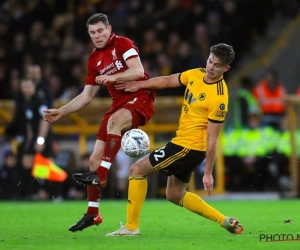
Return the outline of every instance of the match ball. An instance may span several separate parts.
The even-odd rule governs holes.
[[[137,158],[142,156],[148,152],[150,145],[150,141],[148,136],[147,133],[140,129],[131,129],[124,134],[121,141],[121,146],[126,155],[131,156],[129,157]]]

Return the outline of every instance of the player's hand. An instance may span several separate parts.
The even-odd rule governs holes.
[[[44,112],[43,118],[44,120],[49,122],[51,123],[58,120],[62,117],[62,114],[59,109],[50,109],[42,111]]]
[[[100,85],[105,85],[109,82],[116,82],[116,80],[114,76],[115,75],[100,75],[95,78],[95,82]]]
[[[203,179],[204,190],[208,191],[208,192],[209,197],[212,193],[214,180],[213,181],[213,176],[210,174],[204,174]]]
[[[121,84],[117,83],[115,86],[116,89],[119,90],[124,90],[126,92],[135,92],[140,89],[139,88],[137,82],[138,81],[131,81],[133,82],[119,83]]]

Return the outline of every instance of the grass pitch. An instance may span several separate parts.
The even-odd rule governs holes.
[[[272,249],[300,249],[300,200],[260,201],[207,201],[214,207],[226,215],[235,216],[244,226],[244,235],[232,235],[215,223],[174,205],[164,200],[147,200],[144,206],[140,223],[141,236],[133,237],[105,237],[105,234],[118,229],[120,221],[126,222],[126,201],[101,201],[101,213],[104,219],[102,224],[88,228],[81,232],[72,233],[68,231],[68,227],[80,219],[86,210],[87,202],[82,201],[54,203],[50,202],[0,202],[0,248],[4,250],[20,249],[24,250],[71,249],[81,250],[96,249],[106,250],[113,249],[127,250],[146,249],[153,250],[166,249],[175,250],[202,249],[209,250],[213,249],[224,250],[241,249],[245,250]],[[288,241],[277,241],[282,239]],[[270,237],[265,239],[262,237]]]

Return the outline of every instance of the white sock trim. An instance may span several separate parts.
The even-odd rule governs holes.
[[[102,159],[101,166],[105,168],[110,169],[110,168],[112,164],[111,162],[103,161]]]
[[[88,203],[88,207],[94,207],[98,208],[99,206],[99,202],[95,202],[89,201]]]

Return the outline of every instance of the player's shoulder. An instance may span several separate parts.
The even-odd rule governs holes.
[[[90,60],[96,56],[99,52],[95,47],[90,54],[89,59]]]
[[[114,41],[113,46],[122,50],[122,48],[129,48],[134,47],[135,49],[136,45],[135,47],[133,40],[130,39],[124,36],[122,36],[116,35],[114,39]]]
[[[222,79],[216,82],[215,83],[216,86],[215,91],[215,95],[220,96],[222,96],[227,97],[228,93],[228,90],[227,85],[223,77]]]
[[[132,40],[127,37],[118,35],[115,35],[115,39],[114,37],[115,42],[123,42],[121,41],[125,42],[124,41],[130,42],[134,42]]]
[[[190,69],[183,72],[184,74],[189,75],[202,75],[206,74],[206,69],[204,68],[192,68],[194,69]]]

